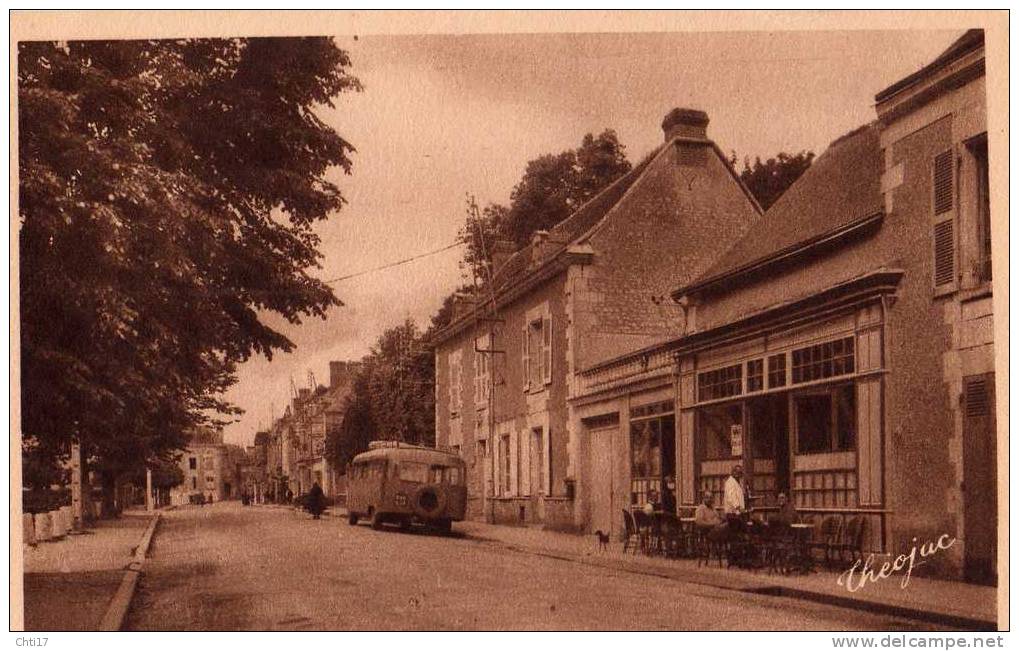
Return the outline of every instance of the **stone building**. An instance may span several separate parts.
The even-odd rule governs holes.
[[[948,550],[926,560],[924,571],[982,582],[996,581],[996,445],[986,107],[982,31],[969,31],[929,65],[876,95],[877,120],[837,139],[754,227],[705,270],[670,293],[686,314],[681,336],[580,370],[573,408],[587,459],[585,501],[578,505],[588,527],[620,528],[617,511],[640,499],[644,462],[658,487],[675,484],[677,508],[694,505],[699,490],[719,491],[733,463],[743,463],[757,508],[766,510],[783,490],[803,514],[866,522],[866,549],[877,552],[908,553],[913,546],[945,537],[956,541]]]
[[[184,474],[184,483],[171,489],[170,500],[172,504],[179,505],[194,502],[200,494],[207,500],[220,501],[237,497],[239,489],[235,451],[236,447],[224,444],[222,428],[197,428],[192,434],[187,447],[183,452],[178,463]]]
[[[665,142],[631,170],[551,230],[535,232],[531,244],[514,253],[496,246],[494,277],[474,299],[458,301],[453,322],[436,334],[436,444],[456,450],[468,462],[469,516],[503,522],[543,523],[547,527],[574,529],[585,526],[585,514],[575,508],[587,487],[576,484],[584,471],[581,440],[572,411],[575,371],[681,333],[683,324],[682,310],[668,299],[668,291],[705,271],[722,252],[717,243],[735,241],[759,218],[761,210],[707,134],[708,116],[699,110],[676,109],[662,122]]]

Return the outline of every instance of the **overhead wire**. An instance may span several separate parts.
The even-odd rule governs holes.
[[[458,241],[441,248],[375,267],[339,277],[322,281],[327,284],[339,282],[401,265],[426,257],[437,254],[464,244]]]

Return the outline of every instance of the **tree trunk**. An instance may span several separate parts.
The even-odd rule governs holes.
[[[101,471],[100,477],[102,492],[102,518],[115,518],[119,517],[120,513],[117,497],[117,491],[118,483],[116,474],[110,471]]]

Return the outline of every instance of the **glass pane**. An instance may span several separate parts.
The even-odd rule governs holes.
[[[794,399],[796,411],[797,443],[797,451],[802,454],[830,451],[831,442],[831,425],[832,399],[830,394],[826,392],[798,396]]]

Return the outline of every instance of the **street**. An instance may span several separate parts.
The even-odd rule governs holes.
[[[243,507],[235,501],[200,507],[185,507],[167,512],[159,525],[141,583],[124,628],[133,630],[755,630],[929,630],[929,625],[799,600],[738,592],[593,566],[530,553],[461,535],[445,537],[425,532],[374,531],[363,525],[350,527],[344,518],[332,517],[316,521],[305,514],[278,507]]]

